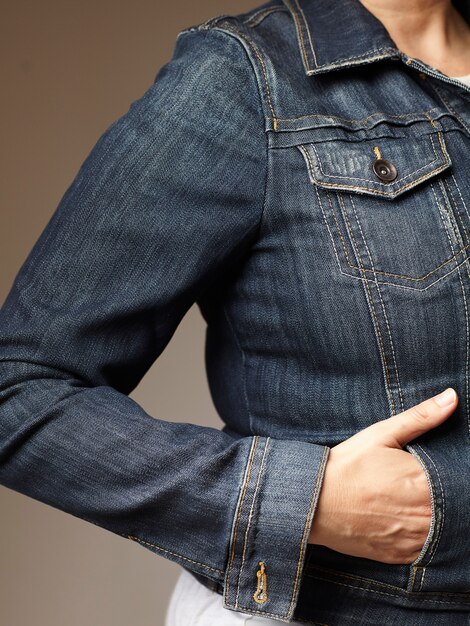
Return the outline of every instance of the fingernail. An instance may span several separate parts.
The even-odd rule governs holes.
[[[441,407],[445,407],[451,405],[455,399],[456,395],[455,390],[450,387],[445,390],[439,394],[434,397],[435,402]]]

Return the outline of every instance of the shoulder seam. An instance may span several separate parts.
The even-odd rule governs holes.
[[[276,5],[258,10],[242,21],[246,25],[251,28],[254,28],[263,22],[265,18],[273,13],[278,12],[284,12],[288,13],[288,9],[283,5]]]
[[[274,109],[265,61],[258,47],[250,37],[232,24],[226,20],[220,20],[221,26],[211,26],[212,29],[221,31],[231,35],[238,40],[247,53],[247,55],[250,60],[255,76],[256,82],[258,86],[259,95],[264,113],[264,108],[265,101],[269,109],[271,116],[269,116],[273,123],[274,130],[277,130],[277,117]],[[258,72],[256,72],[253,56],[248,51],[242,42],[245,42],[256,58],[259,64],[263,78],[262,82],[264,86],[264,89],[259,85]]]
[[[261,113],[261,117],[263,124],[263,134],[265,138],[265,176],[260,215],[256,228],[260,230],[265,211],[269,173],[269,140],[266,125],[265,104],[257,73],[254,66],[255,62],[251,54],[247,51],[246,47],[241,40],[245,41],[251,48],[261,64],[263,68],[263,72],[266,82],[266,88],[269,90],[264,62],[255,44],[244,34],[230,24],[228,24],[223,28],[213,26],[200,29],[186,29],[194,31],[202,31],[223,33],[228,36],[237,41],[239,45],[248,59],[254,81],[260,104]],[[272,113],[275,129],[277,120],[275,116],[271,101],[269,100],[270,109]]]
[[[248,37],[229,24],[226,28],[214,28],[212,29],[226,34],[237,40],[239,44],[244,50],[248,58],[250,63],[260,102],[264,124],[265,148],[265,175],[262,204],[259,220],[257,225],[258,233],[262,224],[265,212],[269,174],[269,158],[270,153],[269,146],[269,138],[266,129],[266,119],[264,111],[264,105],[263,98],[258,79],[258,75],[255,70],[253,57],[247,51],[240,38],[246,41],[251,47],[261,63],[266,83],[267,94],[270,94],[264,62],[254,43]],[[277,126],[277,119],[275,115],[270,98],[268,102],[273,118],[274,130]]]

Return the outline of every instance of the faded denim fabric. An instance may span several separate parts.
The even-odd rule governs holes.
[[[225,608],[283,622],[302,621],[312,624],[404,624],[427,626],[470,623],[470,120],[470,87],[399,51],[381,23],[356,0],[275,0],[238,15],[221,15],[179,32],[171,60],[158,70],[153,84],[99,138],[16,276],[0,314],[0,483],[129,539],[180,565],[222,596]],[[405,447],[424,467],[432,495],[432,523],[420,555],[414,563],[394,565],[346,555],[308,541],[330,448],[369,425],[410,407],[451,385],[461,399],[453,416]],[[205,358],[211,394],[225,427],[219,429],[166,421],[162,415],[151,416],[128,396],[169,342],[182,317],[195,302],[207,322]],[[384,182],[372,169],[378,155],[395,165],[397,178]],[[468,2],[457,5],[469,22]]]

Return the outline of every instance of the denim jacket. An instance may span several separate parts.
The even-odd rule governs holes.
[[[470,612],[470,154],[470,87],[399,51],[382,24],[357,0],[271,0],[244,14],[221,15],[179,31],[171,58],[158,71],[152,84],[97,140],[20,269],[2,307],[0,321],[0,482],[5,486],[113,532],[183,566],[220,594],[225,608],[288,622],[298,619],[342,624],[359,597],[391,618],[403,610]],[[432,525],[420,555],[412,564],[389,564],[343,554],[308,541],[330,448],[373,423],[406,409],[451,385],[459,394],[459,406],[446,422],[405,446],[422,463],[432,495]],[[149,414],[128,396],[168,344],[182,317],[196,302],[206,323],[205,363],[212,398],[225,427],[219,429],[192,424],[190,414],[179,424]],[[378,158],[386,160],[386,172],[376,167]],[[457,6],[469,21],[467,3]]]

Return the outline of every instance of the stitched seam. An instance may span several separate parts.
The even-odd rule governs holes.
[[[316,183],[322,186],[324,185],[337,188],[337,189],[344,188],[359,190],[371,191],[375,194],[386,196],[393,196],[404,189],[408,188],[415,185],[421,181],[427,179],[446,168],[450,162],[446,153],[444,153],[445,161],[443,164],[412,181],[402,186],[397,188],[393,191],[389,192],[382,191],[374,188],[369,188],[364,186],[354,185],[349,185],[345,183],[331,183],[324,181],[319,181],[315,176],[313,163],[309,154],[309,160],[311,168],[312,177]],[[438,130],[438,135],[442,148],[441,134]],[[305,147],[305,143],[300,145]]]
[[[413,592],[415,584],[415,579],[418,569],[419,566],[413,566],[412,570],[412,574],[410,582],[410,587]]]
[[[237,34],[251,47],[253,51],[261,65],[265,83],[266,89],[266,94],[269,108],[271,112],[274,125],[274,130],[278,129],[277,128],[277,120],[275,112],[273,106],[271,98],[271,94],[268,81],[266,68],[265,63],[261,55],[258,50],[257,46],[245,35],[239,30],[231,25],[227,24],[224,27],[226,30]]]
[[[354,56],[318,66],[321,71],[325,72],[336,67],[344,67],[350,65],[355,65],[367,63],[371,63],[382,58],[390,58],[390,52],[393,52],[395,57],[399,58],[399,54],[396,54],[397,50],[392,47],[382,47],[361,55]],[[310,70],[309,74],[313,74],[316,70]],[[379,54],[372,54],[377,53]]]
[[[230,328],[236,344],[240,352],[242,360],[243,380],[243,390],[246,408],[249,419],[250,432],[254,435],[253,422],[250,406],[248,391],[246,371],[246,353],[229,315],[225,302],[223,308],[224,315]],[[265,209],[267,197],[268,178],[269,170],[269,161],[268,138],[265,132],[265,156],[266,160],[265,175],[262,206],[258,226],[259,229],[262,222]],[[258,96],[260,101],[261,109],[263,111],[263,99],[261,95],[256,74],[249,56],[245,50],[253,70],[254,80],[257,87]],[[243,36],[237,29],[228,27],[226,28],[233,33]],[[269,94],[269,87],[265,74],[266,86]],[[243,47],[239,40],[236,41]]]
[[[328,224],[322,202],[320,198],[318,189],[315,185],[315,190],[320,208],[321,210],[324,222],[328,230],[332,244],[334,252],[338,266],[340,272],[343,273],[342,270],[340,261],[338,255],[337,250],[332,233],[331,232],[329,224]],[[336,216],[335,217],[336,220]]]
[[[457,182],[453,173],[451,171],[451,176],[453,180],[461,201],[465,209],[468,218],[470,219],[470,215],[468,209],[468,208],[463,197],[459,186]]]
[[[227,606],[232,606],[233,608],[237,608],[241,610],[245,610],[251,613],[256,614],[273,617],[285,618],[289,616],[289,613],[285,614],[275,613],[259,610],[252,609],[251,607],[237,606],[232,605],[226,602]],[[322,457],[322,462],[328,448],[329,447],[324,446],[323,456]],[[295,595],[295,587],[292,596],[291,605],[292,607],[292,602]],[[304,528],[304,532],[305,534],[305,529],[307,525]],[[317,482],[318,480],[318,474],[317,476]],[[313,502],[313,497],[312,500]],[[290,612],[290,607],[289,610]]]
[[[315,51],[311,37],[311,32],[304,13],[298,1],[299,0],[294,0],[295,4],[297,7],[300,15],[304,24],[307,35],[309,40],[312,56],[316,67],[318,67],[318,63]],[[311,69],[309,66],[309,72]],[[301,30],[302,34],[303,36],[303,32]]]
[[[359,582],[373,583],[374,585],[381,586],[395,590],[407,595],[413,595],[417,597],[420,597],[426,594],[435,594],[455,596],[465,598],[470,597],[470,593],[448,592],[440,591],[419,593],[407,591],[400,587],[399,586],[363,576],[360,576],[344,572],[343,571],[310,564],[306,573],[307,576],[316,577],[314,573],[310,574],[312,569],[317,570],[326,574],[330,574],[334,576],[339,576]],[[367,590],[367,587],[358,587],[356,588]]]
[[[376,593],[393,597],[403,598],[405,593],[408,595],[413,592],[407,592],[403,590],[403,594],[394,594],[383,591],[358,586],[331,580],[317,575],[309,574],[305,574],[310,578],[318,579],[333,584],[338,585],[369,592],[370,593]],[[453,601],[449,600],[439,600],[431,598],[426,598],[426,602],[429,602],[441,604],[461,604],[458,602],[458,598]],[[457,594],[450,594],[443,592],[434,592],[443,595],[459,595]],[[463,597],[467,600],[467,595]],[[398,586],[397,589],[401,589]]]
[[[313,511],[313,507],[315,502],[318,489],[324,470],[326,464],[327,454],[329,450],[328,446],[324,446],[315,484],[314,491],[310,503],[302,535],[300,548],[297,563],[297,570],[292,593],[291,600],[287,614],[290,615],[293,608],[297,588],[300,577],[302,556],[304,553],[304,547],[307,540],[307,532]]]
[[[467,243],[468,246],[469,240],[468,233],[464,222],[461,215],[460,216],[460,211],[454,195],[449,183],[449,181],[439,181],[441,186],[442,192],[446,199],[449,204],[449,209],[452,213],[452,204],[455,209],[455,212],[462,227],[462,229],[465,234],[465,241],[459,232],[458,245]],[[470,280],[470,275],[469,270],[467,264],[467,275]]]
[[[326,218],[325,212],[323,208],[323,204],[320,198],[318,188],[314,186],[318,201],[323,217],[324,222],[328,230],[332,244],[339,271],[343,275],[361,281],[369,279],[360,277],[348,273],[343,270],[339,258],[338,253],[331,230]],[[423,289],[402,285],[387,281],[376,281],[377,284],[383,284],[393,286],[399,289],[418,291],[424,291],[430,288],[437,283],[445,278],[458,269],[462,263],[467,261],[465,259],[464,261]],[[362,271],[368,271],[365,267]],[[339,232],[342,239],[342,236],[340,230]],[[346,248],[345,250],[346,256],[347,254]],[[328,193],[328,198],[331,203]],[[333,214],[336,220],[334,212]],[[343,240],[343,246],[344,244],[344,238]],[[378,270],[376,273],[380,273]]]
[[[424,577],[426,573],[426,568],[432,560],[440,539],[440,534],[442,531],[443,519],[442,519],[440,528],[433,544],[432,538],[435,533],[435,529],[431,527],[430,532],[431,540],[422,558],[426,558],[429,553],[431,557],[426,565],[422,568],[421,579],[419,586],[418,591],[422,590],[424,581]],[[431,484],[431,488],[434,493],[433,512],[434,513],[432,522],[434,525],[436,516],[434,510],[437,506],[436,493],[436,488],[430,472],[425,468],[428,479]],[[453,248],[452,240],[449,233],[447,226],[444,220],[442,220],[451,249]],[[439,210],[439,214],[441,214],[441,209],[436,194],[433,183],[430,184]],[[416,574],[418,570],[418,566],[415,566],[411,583],[411,590],[414,591],[414,583]],[[466,299],[464,294],[465,314],[467,325],[467,339],[468,337],[468,320]],[[467,343],[466,375],[468,372],[468,340]],[[462,278],[459,271],[459,279],[462,290],[462,293],[464,293],[464,288],[462,284]],[[433,461],[433,465],[440,480],[439,474]],[[449,219],[452,225],[452,219],[449,213]],[[441,494],[444,491],[441,483]],[[443,515],[444,513],[444,506],[443,508]],[[423,449],[419,446],[420,450]]]
[[[214,16],[203,22],[196,27],[199,29],[203,29],[211,27],[217,24],[218,21],[220,21],[225,18],[228,18],[233,17],[229,14],[219,14],[221,15]]]
[[[347,259],[348,265],[352,268],[367,272],[372,272],[375,274],[379,274],[397,277],[398,278],[402,278],[413,281],[422,281],[445,265],[454,260],[460,254],[470,247],[470,243],[464,247],[460,249],[454,254],[438,266],[424,275],[419,277],[414,277],[406,275],[378,270],[373,270],[369,268],[358,266],[350,263],[348,254],[345,245],[344,249]],[[304,144],[300,144],[298,147],[306,157],[311,165],[310,170],[311,171],[312,164],[309,152],[306,149]],[[344,240],[339,230],[339,232],[344,246]],[[338,223],[335,217],[336,223],[339,229]],[[338,198],[341,196],[338,193]],[[387,284],[394,284],[392,283],[384,283]]]
[[[439,107],[433,107],[426,111],[417,111],[404,114],[391,114],[380,111],[371,114],[363,118],[345,118],[333,115],[315,114],[310,114],[292,118],[277,118],[278,121],[296,121],[301,119],[317,117],[336,119],[348,122],[362,122],[371,118],[377,115],[384,115],[385,117],[384,123],[386,123],[389,118],[405,118],[428,113],[435,110],[439,110]],[[426,121],[423,119],[417,121],[417,123],[421,121]]]
[[[329,206],[335,222],[338,232],[340,236],[347,262],[350,267],[356,267],[357,269],[361,269],[355,265],[350,262],[349,254],[347,250],[346,242],[341,231],[336,215],[336,211],[334,209],[330,194],[327,190],[326,193]]]
[[[364,245],[365,245],[371,266],[374,271],[374,277],[378,294],[380,301],[383,315],[387,329],[390,347],[392,354],[392,359],[393,361],[400,400],[401,410],[404,410],[404,405],[399,373],[391,331],[382,295],[376,279],[374,266],[368,245],[359,220],[353,198],[350,194],[350,197],[351,204],[353,208],[357,223],[359,227]],[[347,213],[346,205],[343,205],[345,213]]]
[[[267,195],[269,172],[269,159],[270,155],[269,144],[269,137],[265,131],[265,161],[266,161],[264,186],[263,195],[263,200],[258,227],[260,229],[267,204]],[[257,86],[258,95],[260,102],[261,109],[263,112],[263,99],[258,82],[257,75],[252,61],[250,57],[247,53],[249,59],[252,66],[255,82]],[[264,68],[264,63],[260,55],[258,56],[263,68],[270,108],[273,115],[275,115],[271,103],[269,85],[266,72]],[[241,32],[234,28],[227,27],[227,30],[239,35],[247,41],[251,45],[249,39],[245,38]],[[240,351],[244,352],[233,327],[232,325],[232,331],[237,339]],[[248,397],[246,389],[246,381],[245,383],[245,396],[248,407]],[[273,116],[274,123],[274,130],[277,126],[276,118]],[[252,425],[250,416],[250,429]],[[239,40],[238,39],[238,44],[242,45]],[[256,49],[252,46],[254,50]]]
[[[242,347],[239,339],[238,334],[235,330],[227,310],[225,302],[222,307],[225,317],[230,328],[236,344],[240,352],[242,361],[243,385],[243,390],[246,409],[249,419],[249,425],[251,434],[254,435],[251,412],[248,393],[247,388],[246,365],[246,355],[245,351]]]
[[[385,351],[383,345],[382,335],[374,307],[372,295],[370,290],[369,281],[365,280],[363,284],[367,290],[368,298],[366,297],[373,320],[378,344],[382,357],[382,363],[386,379],[385,383],[386,391],[391,403],[392,413],[393,415],[395,412],[395,403],[391,389],[391,383]],[[340,204],[343,208],[342,213],[349,227],[348,231],[352,239],[351,242],[358,262],[362,270],[362,264],[360,256],[351,227],[344,206],[343,198],[339,195]]]
[[[446,160],[443,164],[411,182],[390,192],[380,191],[380,190],[368,187],[363,187],[359,185],[349,185],[345,183],[330,183],[323,181],[318,181],[314,174],[314,166],[309,154],[308,156],[312,172],[312,177],[319,185],[327,185],[331,187],[336,187],[337,189],[345,187],[351,189],[362,189],[368,191],[372,191],[376,194],[379,194],[385,196],[389,196],[397,194],[398,192],[427,178],[447,167],[449,161],[445,155]],[[299,147],[301,146],[305,147],[305,144],[300,144]],[[438,136],[442,133],[438,132]],[[314,144],[309,144],[313,147]]]
[[[457,231],[455,221],[453,217],[452,212],[448,204],[448,200],[445,193],[442,188],[442,185],[440,185],[441,195],[442,193],[443,205],[446,213],[451,227],[452,228],[459,252],[466,248],[460,248],[460,243],[463,243]],[[434,186],[431,182],[431,189],[433,193],[435,199],[436,205],[439,209],[440,205]],[[454,250],[454,246],[450,238],[448,238],[452,252]]]
[[[446,211],[449,217],[449,220],[452,226],[457,244],[457,248],[458,247],[465,244],[465,243],[460,235],[455,219],[455,215],[453,213],[452,208],[450,205],[450,199],[447,194],[445,188],[439,180],[439,184]]]
[[[235,553],[237,533],[238,527],[243,506],[243,504],[250,478],[253,461],[258,443],[259,436],[254,436],[251,448],[246,478],[243,487],[234,528],[232,546],[231,555],[227,572],[225,590],[225,601],[228,605],[229,584],[230,582],[230,575]]]
[[[338,65],[350,60],[355,59],[360,59],[369,57],[372,53],[376,53],[386,51],[392,51],[397,52],[396,48],[389,46],[385,46],[377,48],[365,53],[358,55],[353,55],[349,57],[344,58],[339,61],[328,64],[328,66]]]
[[[454,230],[457,243],[457,248],[465,243],[461,234],[458,229],[458,225],[455,221],[455,216],[451,204],[453,203],[455,210],[466,236],[466,240],[468,243],[468,235],[464,224],[460,215],[459,209],[452,194],[453,193],[448,194],[446,190],[450,188],[439,180],[439,185],[443,196],[446,209],[449,215],[449,219],[451,222]],[[466,269],[468,278],[470,279],[470,275],[467,263]],[[467,242],[467,246],[469,245]]]
[[[452,114],[459,120],[464,128],[469,132],[470,132],[470,127],[466,123],[450,104],[442,94],[442,92],[436,86],[434,89],[438,94],[445,106],[449,111]]]
[[[421,583],[420,581],[420,586],[419,590],[421,590],[423,585],[424,580],[426,571],[426,568],[424,568],[422,572]]]
[[[469,239],[467,229],[460,213],[459,208],[454,195],[451,187],[449,181],[443,180],[443,184],[447,191],[447,195],[449,199],[455,208],[455,211],[465,234],[465,242],[462,241],[462,243],[468,243]]]
[[[431,475],[423,460],[418,453],[414,449],[414,445],[408,445],[409,449],[412,454],[417,457],[425,473],[428,486],[431,492],[432,510],[431,525],[422,549],[426,546],[424,553],[421,557],[421,560],[429,554],[434,542],[436,539],[436,526],[437,518],[436,514],[437,508],[437,492]],[[420,569],[421,571],[421,578],[419,590],[421,590],[423,582],[426,567],[419,564],[414,565],[413,562],[410,566],[412,571],[408,585],[411,591],[415,591],[415,581],[416,575]],[[419,561],[420,557],[419,554],[415,561]]]
[[[442,518],[438,533],[434,540],[433,545],[429,547],[430,549],[430,558],[426,565],[426,567],[430,564],[433,558],[440,540],[442,533],[444,525],[445,517],[445,495],[439,473],[435,464],[433,460],[429,455],[417,442],[414,446],[419,448],[423,454],[425,454],[428,459],[432,464],[436,472],[440,486],[440,490],[442,501]],[[434,490],[437,492],[435,488],[435,484],[430,473],[429,472],[429,476]]]
[[[374,180],[365,178],[350,176],[343,176],[326,173],[323,169],[321,159],[316,148],[314,143],[310,144],[314,151],[317,158],[319,164],[319,168],[322,174],[330,178],[337,178],[351,180],[359,180],[365,182],[369,182],[376,185],[382,185]],[[419,168],[409,173],[405,176],[401,177],[401,181],[405,180],[410,177],[434,164],[438,159],[438,157],[433,140],[431,133],[428,138],[430,138],[435,157],[433,160]]]
[[[223,574],[223,570],[209,566],[198,561],[185,557],[180,554],[171,551],[163,548],[157,545],[144,540],[132,535],[122,534],[120,535],[145,545],[151,546],[166,554],[170,554],[177,557],[182,560],[196,564],[204,568]]]
[[[252,28],[259,25],[264,19],[266,17],[272,13],[277,12],[287,12],[286,8],[282,6],[275,6],[262,9],[258,10],[245,20],[242,22]]]
[[[466,402],[466,410],[468,429],[470,434],[470,424],[469,401],[469,378],[468,374],[469,366],[469,326],[468,313],[466,303],[466,297],[464,301],[466,307],[467,333],[466,358],[466,396],[465,394]],[[469,212],[465,201],[463,197],[459,186],[455,177],[453,173],[451,175],[455,186],[459,195],[461,201],[465,209],[466,214],[469,219],[470,217]]]
[[[242,560],[238,576],[236,599],[235,600],[235,607],[238,607],[238,601],[240,590],[240,584],[245,563],[247,541],[251,525],[254,507],[256,502],[264,466],[265,466],[265,460],[270,441],[270,437],[267,437],[265,444],[262,458],[254,492],[250,509],[247,525],[244,536],[244,540],[242,552]]]
[[[444,279],[448,276],[454,272],[458,270],[461,265],[467,262],[468,258],[466,258],[451,270],[445,274],[441,276],[427,286],[422,288],[418,288],[399,284],[394,282],[388,281],[376,281],[380,284],[389,285],[397,288],[398,289],[409,290],[421,292],[425,291],[433,287],[437,283]],[[350,278],[361,281],[366,281],[371,279],[364,277],[357,276],[349,273],[340,268],[340,273]],[[366,271],[365,267],[363,271]]]
[[[303,36],[302,27],[299,21],[297,12],[296,8],[292,6],[290,0],[284,0],[285,4],[287,5],[290,10],[291,14],[293,18],[297,33],[301,44],[302,54],[305,64],[307,71],[311,71],[310,63],[308,57],[306,50]],[[312,52],[315,64],[316,64],[315,52],[312,47]]]
[[[340,570],[335,570],[330,568],[314,565],[309,565],[308,569],[306,573],[309,575],[312,569],[329,574],[336,575],[353,580],[354,581],[361,582],[363,581],[388,588],[392,590],[398,590],[403,591],[403,589],[399,586],[363,576],[360,576],[344,572]],[[316,574],[311,574],[314,576]]]
[[[433,287],[434,285],[443,280],[454,272],[458,270],[461,265],[467,262],[467,258],[466,258],[452,269],[438,278],[427,286],[422,288],[419,288],[400,284],[395,282],[387,281],[376,281],[381,284],[392,286],[398,289],[416,291],[423,292]],[[355,280],[362,281],[366,281],[370,279],[352,274],[348,273],[341,268],[339,270],[342,275],[346,276]],[[366,271],[365,269],[362,271]]]

